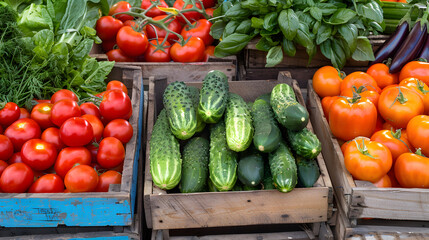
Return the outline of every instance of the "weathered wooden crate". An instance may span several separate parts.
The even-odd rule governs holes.
[[[128,65],[137,66],[141,68],[144,80],[144,85],[148,85],[147,79],[151,76],[164,77],[172,81],[182,81],[186,82],[201,81],[209,70],[216,70],[223,71],[227,76],[230,81],[236,80],[237,70],[237,60],[236,55],[224,58],[209,58],[208,62],[183,63],[177,62],[158,63],[148,62],[118,62],[117,65]],[[90,56],[97,58],[99,60],[107,61],[107,57],[99,45],[94,44]]]
[[[312,188],[297,188],[289,193],[281,193],[276,190],[266,190],[231,192],[206,192],[185,194],[179,193],[168,193],[158,188],[153,184],[150,172],[149,145],[147,142],[146,151],[144,202],[147,227],[156,230],[237,226],[269,224],[282,224],[317,223],[326,222],[332,215],[332,204],[333,198],[330,179],[326,169],[321,153],[317,159],[321,172],[321,176]],[[296,81],[288,77],[285,73],[281,73],[278,80],[268,81],[237,81],[229,82],[229,90],[243,97],[245,101],[252,101],[259,95],[270,92],[274,86],[280,83],[286,83],[292,85],[299,102],[304,105],[304,100]],[[149,140],[156,117],[163,107],[162,96],[168,82],[166,79],[156,79],[152,78],[149,82],[148,133],[147,139]],[[188,82],[186,84],[200,88],[203,82]],[[310,121],[307,127],[312,128]]]
[[[314,130],[322,144],[322,153],[329,171],[330,176],[333,184],[337,202],[340,208],[344,210],[345,216],[349,221],[352,226],[356,226],[358,219],[369,218],[397,220],[404,220],[425,221],[429,221],[429,189],[405,188],[377,188],[370,183],[365,181],[354,181],[351,175],[347,170],[344,164],[344,158],[338,141],[332,134],[322,109],[320,99],[314,91],[312,87],[312,82],[309,80],[307,102],[311,120],[314,125]]]
[[[122,81],[127,87],[132,102],[133,112],[132,116],[129,120],[133,128],[133,137],[126,146],[126,153],[122,175],[122,183],[119,185],[111,185],[108,193],[56,193],[52,194],[48,193],[30,193],[14,194],[0,193],[0,227],[42,227],[40,228],[63,226],[128,226],[132,224],[134,215],[134,207],[136,199],[136,194],[138,170],[138,161],[141,143],[143,101],[141,69],[137,67],[121,66],[115,65],[108,78]]]

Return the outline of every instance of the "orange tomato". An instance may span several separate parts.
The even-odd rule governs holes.
[[[387,174],[384,176],[379,180],[373,183],[376,187],[381,188],[391,188],[392,186],[391,180],[389,176]]]
[[[395,132],[391,130],[381,130],[377,132],[374,133],[371,137],[371,141],[375,141],[381,143],[389,149],[392,155],[393,164],[397,158],[402,154],[406,152],[410,152],[411,149],[412,151],[412,147],[406,138],[401,134],[401,130],[400,129]]]
[[[407,188],[429,188],[429,159],[423,156],[419,155],[419,150],[415,153],[405,153],[399,156],[394,166],[395,174],[396,178],[401,186]]]
[[[357,139],[352,141],[346,146],[344,155],[344,159],[345,165],[347,169],[355,179],[360,180],[369,181],[374,183],[380,180],[384,176],[388,173],[391,168],[392,164],[392,157],[389,149],[382,144],[377,142],[364,139]]]
[[[410,88],[410,89],[415,91],[421,98],[423,102],[424,106],[424,110],[425,114],[429,114],[429,87],[423,82],[416,78],[407,78],[402,80],[399,84],[399,86],[402,86]]]
[[[350,74],[346,76],[343,80],[341,84],[341,92],[345,90],[346,89],[351,88],[355,85],[357,89],[361,86],[366,86],[368,90],[374,90],[378,92],[380,92],[380,88],[378,86],[376,81],[368,74],[364,72],[358,71]]]
[[[358,94],[362,97],[364,97],[370,100],[376,107],[378,106],[379,94],[379,93],[373,90],[367,90],[369,89],[364,86],[361,86],[358,88],[354,86],[351,88],[345,89],[345,90],[341,92],[341,96],[353,97],[353,92],[357,93]]]
[[[325,117],[328,121],[329,123],[329,110],[331,105],[335,100],[339,98],[338,96],[326,96],[328,97],[324,97],[321,101],[322,108],[324,113]]]
[[[393,166],[390,171],[389,171],[387,175],[389,176],[391,183],[392,187],[399,188],[397,187],[401,187],[396,178],[394,168]]]
[[[421,151],[424,155],[429,156],[429,116],[425,115],[418,115],[420,116],[416,116],[409,121],[407,127],[407,136],[410,143],[416,148],[421,148]]]
[[[364,137],[356,137],[355,139],[344,142],[341,146],[341,150],[344,156],[344,153],[347,146],[347,144],[348,144],[353,141],[356,140],[362,139],[369,140],[370,140],[370,138]]]
[[[393,74],[389,73],[389,67],[386,65],[382,63],[378,63],[371,66],[367,69],[367,73],[374,78],[374,79],[377,83],[378,87],[382,89],[387,86],[398,83],[398,79],[399,75],[398,73]],[[394,2],[397,0],[391,0]]]
[[[409,120],[415,116],[423,114],[424,110],[423,102],[418,94],[406,87],[399,86],[399,87],[390,88],[384,89],[380,96],[378,106],[379,113],[383,117],[385,121],[390,123],[393,127],[398,128],[405,128]]]
[[[404,66],[401,70],[399,76],[399,81],[401,81],[406,78],[410,78],[411,77],[416,78],[422,81],[427,85],[429,86],[429,63],[425,62],[416,61],[412,61],[404,65]]]
[[[367,99],[362,97],[363,98],[338,98],[331,104],[329,114],[329,124],[333,135],[342,140],[347,141],[359,136],[370,137],[376,127],[377,115],[377,110],[373,103]]]
[[[328,96],[338,96],[340,93],[340,88],[342,80],[338,71],[338,70],[331,66],[325,66],[318,69],[313,76],[313,80],[312,85],[316,93],[322,98]]]
[[[378,113],[377,118],[376,126],[374,132],[376,132],[382,130],[383,130],[384,120]]]

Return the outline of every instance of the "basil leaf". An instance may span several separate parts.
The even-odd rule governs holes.
[[[233,33],[221,41],[215,48],[214,55],[217,57],[224,57],[236,54],[243,49],[254,36],[252,35],[241,34],[237,33]]]
[[[224,3],[225,5],[226,3],[227,2],[223,3],[217,8],[213,11],[213,17],[218,17],[223,15],[222,11]]]
[[[269,31],[272,31],[277,25],[277,20],[278,16],[277,12],[273,12],[266,15],[265,14],[263,28]]]
[[[225,15],[227,11],[233,7],[233,3],[229,1],[225,1],[227,2],[222,2],[224,3],[220,6],[222,7],[221,11],[221,15]]]
[[[259,34],[263,37],[271,36],[274,35],[278,35],[276,34],[280,33],[280,29],[278,28],[273,29],[275,30],[270,31],[263,29],[261,30]]]
[[[312,17],[319,21],[323,20],[322,19],[322,12],[319,8],[315,7],[311,7],[310,9],[310,13]]]
[[[246,34],[250,32],[252,28],[251,26],[252,24],[250,19],[249,19],[242,21],[237,27],[235,31],[237,33],[239,33]]]
[[[260,18],[254,17],[252,17],[251,20],[251,27],[256,29],[260,29],[263,28],[264,22],[264,20]]]
[[[340,34],[349,45],[350,47],[351,52],[354,52],[356,48],[357,44],[358,29],[357,28],[354,24],[343,24],[345,25],[341,25],[338,27],[338,31]]]
[[[372,61],[375,59],[371,43],[370,42],[367,37],[361,36],[360,35],[357,39],[357,46],[355,51],[353,52],[352,57],[354,60],[359,61]]]
[[[276,46],[280,43],[278,41],[274,42],[270,37],[262,37],[258,42],[255,47],[259,50],[264,51],[269,51],[270,48],[274,46]]]
[[[316,44],[319,45],[323,42],[330,38],[330,37],[332,33],[332,28],[326,24],[322,24],[319,28],[316,37]]]
[[[313,39],[314,35],[309,32],[308,28],[306,28],[304,24],[300,24],[300,28],[298,29],[297,34],[294,40],[297,43],[306,48],[308,47],[312,47],[314,44]]]
[[[210,35],[215,39],[219,39],[221,38],[225,28],[227,24],[222,20],[217,20],[212,26],[210,30]]]
[[[281,46],[275,46],[270,49],[269,50],[266,57],[266,63],[265,67],[273,67],[282,62],[283,60],[283,52]]]
[[[313,34],[317,34],[319,29],[322,24],[319,20],[318,22],[316,22],[313,26],[312,32]]]
[[[227,23],[224,30],[222,35],[222,39],[223,39],[234,33],[236,29],[240,23],[239,21],[231,21]]]
[[[292,41],[288,40],[285,38],[283,38],[282,45],[283,50],[287,55],[291,57],[295,56],[296,52],[296,49],[294,43]]]
[[[354,17],[356,16],[356,12],[350,9],[343,8],[336,11],[330,18],[330,19],[326,22],[333,25],[337,25],[346,23]]]
[[[383,12],[379,4],[375,2],[368,2],[370,3],[362,4],[358,4],[357,7],[357,12],[364,17],[375,21],[376,22],[381,23],[383,20]]]
[[[281,30],[285,38],[289,40],[293,40],[295,37],[297,33],[300,23],[298,18],[294,11],[292,9],[288,9],[286,10],[282,10],[278,18],[278,22]]]
[[[316,7],[321,11],[323,16],[330,15],[336,12],[338,8],[333,4],[329,3],[316,3],[315,6]]]
[[[341,48],[334,49],[334,47],[331,39],[328,39],[320,45],[320,48],[322,53],[326,58],[330,59],[333,66],[340,69],[344,66],[346,60],[345,59],[345,55]]]
[[[231,8],[226,11],[225,16],[225,17],[233,19],[247,18],[251,13],[251,11],[247,9],[242,8],[241,5],[242,4],[236,4]]]

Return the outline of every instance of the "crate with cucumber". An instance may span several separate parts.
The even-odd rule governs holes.
[[[281,72],[277,80],[235,82],[228,82],[225,74],[219,71],[210,71],[201,82],[173,82],[168,84],[167,79],[151,79],[149,83],[148,134],[149,141],[146,152],[145,197],[146,220],[149,228],[162,229],[192,228],[268,224],[326,222],[332,213],[332,188],[321,153],[321,144],[313,132],[304,100],[296,81],[289,78],[285,72]],[[265,204],[272,201],[277,204]]]

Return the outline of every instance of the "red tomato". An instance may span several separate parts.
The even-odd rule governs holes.
[[[61,125],[60,130],[60,136],[61,140],[65,145],[73,147],[83,146],[87,144],[92,141],[94,137],[93,128],[89,121],[81,117],[74,117],[67,120]],[[91,114],[87,116],[92,116]]]
[[[38,123],[41,128],[41,129],[45,129],[56,126],[52,123],[51,118],[51,112],[53,104],[49,103],[39,103],[33,107],[31,114],[31,118]]]
[[[122,91],[117,89],[113,89],[115,90],[110,90],[105,93],[99,107],[101,115],[108,120],[118,119],[119,118],[124,119],[128,119],[127,116],[132,109],[131,101],[128,95]]]
[[[34,178],[33,170],[28,166],[24,163],[14,163],[5,168],[0,178],[0,187],[3,192],[8,193],[23,193],[32,185]]]
[[[345,90],[345,89],[352,88],[353,84],[357,89],[361,86],[365,86],[369,90],[374,90],[378,92],[380,92],[380,88],[378,86],[376,81],[368,74],[364,72],[357,71],[350,74],[345,77],[341,83],[341,92]]]
[[[86,146],[86,147],[89,151],[91,155],[91,159],[92,161],[90,162],[95,163],[97,162],[98,145],[99,144],[91,143]]]
[[[213,17],[213,14],[215,9],[213,8],[205,8],[205,11],[207,15],[211,18]],[[204,0],[203,3],[204,5]]]
[[[412,153],[405,153],[399,156],[394,166],[395,174],[396,178],[401,186],[407,188],[429,188],[429,160],[427,157],[421,156],[419,152],[416,152],[416,154]]]
[[[414,117],[408,122],[407,127],[407,136],[410,143],[416,148],[421,148],[421,151],[424,155],[429,156],[429,116],[425,115],[419,115]]]
[[[115,49],[108,51],[106,54],[109,61],[122,62],[135,62],[136,60],[135,58],[127,56],[121,49]]]
[[[401,81],[404,79],[412,77],[424,82],[425,84],[429,86],[429,73],[428,75],[429,69],[429,63],[425,62],[416,61],[412,61],[404,65],[404,66],[401,70],[399,76],[399,81]]]
[[[12,142],[7,136],[3,135],[0,134],[0,160],[8,161],[9,158],[11,158],[14,152],[14,147]]]
[[[99,181],[97,186],[95,190],[97,192],[108,192],[110,184],[121,184],[122,175],[118,172],[116,171],[110,170],[104,173],[99,176]]]
[[[125,157],[125,149],[122,143],[117,139],[113,137],[108,137],[103,139],[100,143],[99,148],[97,155],[97,162],[101,167],[106,168],[112,168],[116,167],[122,163],[124,161]]]
[[[165,38],[159,38],[158,40],[156,39],[150,41],[150,44],[144,55],[146,61],[149,62],[169,62],[171,61],[170,52],[170,42],[166,41],[163,46],[165,47],[163,51],[159,49],[157,51],[157,46],[161,44],[164,39]]]
[[[45,141],[38,139],[31,139],[25,143],[22,147],[21,152],[22,161],[34,170],[38,171],[42,171],[47,169],[51,167],[55,162],[57,155],[57,151],[54,145]]]
[[[386,175],[382,177],[379,181],[373,183],[376,187],[381,188],[390,188],[392,187],[392,183],[390,178],[386,173]]]
[[[217,2],[216,0],[202,0],[204,8],[206,9],[211,8],[215,6]]]
[[[103,51],[106,53],[114,49],[114,48],[116,44],[116,38],[115,40],[107,41],[103,41],[101,44]]]
[[[104,138],[109,137],[114,137],[121,141],[124,144],[128,143],[131,139],[133,135],[133,128],[130,123],[126,120],[120,119],[115,119],[108,123],[104,129],[103,136]]]
[[[64,184],[62,178],[55,174],[47,174],[42,176],[34,182],[31,186],[28,191],[30,193],[60,193],[64,191]]]
[[[5,127],[9,126],[10,125],[14,122],[19,119],[20,113],[20,109],[17,104],[12,102],[9,102],[5,104],[0,104],[0,125],[2,125]]]
[[[398,73],[392,74],[389,72],[389,67],[386,65],[382,63],[378,63],[369,67],[366,72],[368,74],[376,81],[378,86],[382,89],[387,86],[394,84],[396,84],[399,82],[398,79],[399,74]]]
[[[123,26],[118,32],[116,39],[118,47],[128,56],[131,57],[136,57],[143,54],[146,50],[148,46],[148,40],[147,36],[142,33],[138,32],[135,31],[132,27],[128,26]]]
[[[92,192],[96,189],[98,182],[98,175],[96,171],[91,167],[87,165],[78,165],[69,170],[66,175],[64,179],[64,183],[66,187],[69,191],[73,193],[78,192]]]
[[[21,148],[24,143],[29,140],[35,138],[40,138],[41,134],[41,130],[39,126],[34,120],[26,118],[22,119],[20,119],[16,121],[7,128],[4,133],[12,142],[13,143],[15,152],[21,151]]]
[[[51,113],[51,121],[56,125],[59,127],[68,119],[73,117],[77,117],[81,116],[81,111],[79,106],[77,102],[70,99],[64,99],[57,102],[52,106]]]
[[[26,110],[28,109],[22,108],[20,108],[20,117],[18,119],[26,118],[30,118],[30,113]]]
[[[57,150],[58,151],[59,151],[65,147],[65,145],[61,140],[60,135],[60,131],[58,128],[52,127],[47,129],[42,132],[41,139],[52,144]]]
[[[54,166],[55,171],[60,177],[64,178],[64,177],[69,170],[76,164],[86,165],[90,165],[91,163],[91,155],[88,149],[84,147],[66,147],[59,152],[57,159]]]
[[[392,158],[393,162],[394,163],[398,157],[402,154],[411,150],[412,150],[412,147],[408,141],[406,137],[405,137],[401,134],[401,130],[400,129],[395,132],[394,132],[390,130],[381,130],[379,131],[374,133],[371,137],[371,141],[375,141],[381,143],[389,149],[392,154]]]
[[[203,16],[199,13],[195,11],[190,11],[188,12],[184,12],[183,14],[186,19],[191,22],[199,19]],[[183,0],[176,0],[173,5],[173,8],[180,10],[178,11],[192,8],[194,6],[191,4],[189,4],[184,7],[185,3]],[[177,19],[181,22],[185,24],[186,24],[186,21],[181,16],[177,16]],[[202,9],[202,7],[200,3],[196,1],[196,4],[195,4],[197,8]]]
[[[131,6],[128,2],[124,1],[120,1],[115,4],[110,8],[109,13],[108,15],[111,16],[117,13],[126,12],[131,10]],[[115,17],[123,22],[124,22],[128,20],[132,20],[135,18],[127,14],[119,14],[114,16]]]
[[[21,155],[21,152],[16,152],[16,154],[15,152],[9,160],[8,159],[8,164],[10,165],[14,163],[23,163]]]
[[[101,116],[99,109],[94,103],[90,102],[87,102],[80,105],[81,113],[83,115],[87,114],[96,116],[96,117],[100,118]]]
[[[167,34],[167,31],[156,26],[149,24],[147,28],[147,34],[149,39],[161,38],[165,38]],[[169,18],[169,19],[165,21],[168,22],[167,28],[172,31],[178,34],[180,34],[182,27],[180,23],[177,19],[173,18]],[[170,44],[172,44],[179,39],[176,34],[170,33],[167,38],[167,42],[168,40]],[[152,19],[156,21],[161,21],[165,19],[169,15],[160,15],[155,17]]]
[[[61,89],[53,94],[51,98],[50,103],[54,104],[55,103],[61,100],[66,99],[70,99],[74,101],[78,102],[79,100],[76,94],[73,92],[69,90],[65,89]]]
[[[128,94],[128,90],[124,83],[121,82],[116,80],[112,80],[108,82],[106,89],[106,91],[116,89],[118,89],[122,91],[127,94]]]
[[[209,21],[205,19],[199,19],[190,26],[186,26],[182,29],[181,34],[185,40],[192,36],[201,38],[206,46],[208,46],[212,44],[214,40],[214,39],[210,34],[210,29],[213,24]]]
[[[93,115],[84,115],[80,116],[84,119],[85,119],[91,124],[93,131],[93,141],[98,142],[100,141],[103,134],[104,129],[104,125],[103,124],[99,118]],[[125,119],[124,121],[126,121]]]
[[[204,61],[207,62],[208,62],[209,58],[214,56],[214,52],[215,46],[206,46],[206,48],[204,52],[205,56],[204,57]]]
[[[120,31],[118,30],[124,26],[124,25],[122,21],[114,18],[111,16],[103,16],[97,20],[95,28],[97,32],[97,35],[101,40],[106,41],[111,41],[115,40],[117,32]]]
[[[154,17],[165,14],[166,13],[157,8],[160,7],[167,8],[169,7],[164,0],[160,0],[159,4],[148,11],[146,12],[146,16],[154,18]],[[151,7],[151,5],[156,1],[154,0],[143,0],[141,6],[141,8],[146,10],[147,9]]]
[[[0,176],[1,176],[4,170],[8,165],[8,163],[6,161],[0,160]]]
[[[123,25],[126,26],[130,26],[134,28],[135,29],[139,28],[138,27],[137,23],[133,20],[128,20],[124,22]]]
[[[0,124],[0,134],[2,134],[4,129],[3,128]]]
[[[171,58],[176,62],[200,62],[204,59],[204,55],[205,47],[204,43],[200,38],[196,37],[191,37],[187,43],[185,45],[181,46],[179,42],[174,43],[170,50]]]

